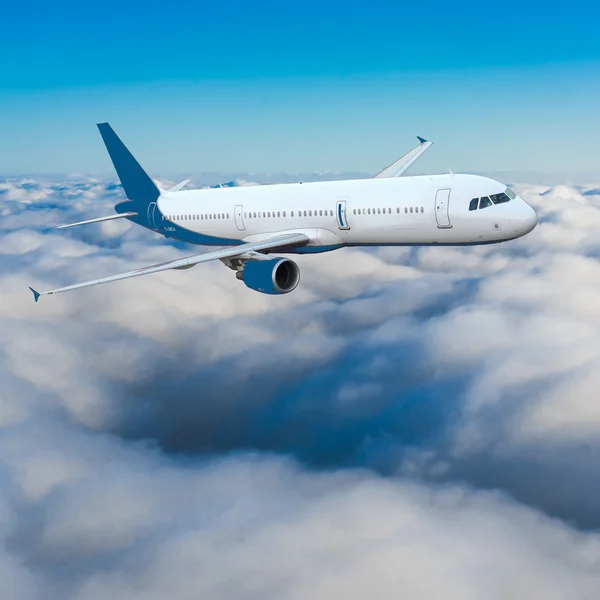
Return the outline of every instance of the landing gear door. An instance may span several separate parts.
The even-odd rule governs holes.
[[[243,206],[241,205],[237,205],[236,207],[235,205],[235,210],[234,214],[236,226],[237,226],[238,230],[242,231],[245,230],[245,225],[243,219]]]
[[[434,205],[434,209],[438,228],[451,228],[452,226],[449,214],[449,204],[451,189],[441,189],[437,191]]]
[[[337,202],[336,209],[336,217],[339,230],[349,230],[350,227],[347,221],[346,214],[346,200],[342,200]]]

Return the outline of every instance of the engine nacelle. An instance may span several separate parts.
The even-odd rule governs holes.
[[[243,271],[239,274],[247,287],[256,291],[267,294],[285,294],[294,290],[298,285],[300,278],[300,270],[296,263],[286,258],[276,258],[274,259],[249,261],[245,263]]]

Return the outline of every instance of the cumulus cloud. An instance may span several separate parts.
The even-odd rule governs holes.
[[[121,196],[113,183],[73,176],[65,182],[9,179],[0,182],[0,283],[0,325],[5,341],[0,351],[0,592],[12,598],[197,597],[356,597],[439,596],[462,598],[489,596],[595,597],[600,591],[599,493],[600,417],[597,406],[600,320],[598,251],[600,222],[598,187],[514,185],[539,210],[541,225],[525,239],[482,248],[345,249],[327,255],[298,257],[303,282],[295,293],[273,299],[246,289],[219,262],[47,298],[34,305],[27,285],[55,286],[190,254],[193,249],[129,225],[116,223],[58,232],[51,226],[108,213]]]

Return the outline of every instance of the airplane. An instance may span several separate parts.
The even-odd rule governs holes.
[[[81,283],[40,292],[30,287],[36,303],[42,295],[49,295],[168,270],[187,269],[201,263],[220,259],[250,289],[270,295],[287,294],[297,288],[301,277],[298,265],[291,258],[271,255],[322,253],[346,247],[367,246],[465,246],[500,243],[526,235],[536,227],[538,220],[534,209],[503,183],[481,176],[455,173],[419,176],[404,176],[405,171],[433,144],[420,136],[418,146],[373,177],[365,179],[185,190],[188,179],[167,190],[160,188],[147,174],[107,122],[97,125],[127,198],[115,206],[116,214],[61,226],[65,228],[123,218],[168,238],[202,246],[219,246],[223,248]]]

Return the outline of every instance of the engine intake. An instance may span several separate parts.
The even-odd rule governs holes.
[[[249,261],[246,263],[240,277],[247,287],[256,291],[267,294],[285,294],[294,290],[298,285],[300,278],[300,270],[296,263],[286,258],[275,258],[277,259]]]

